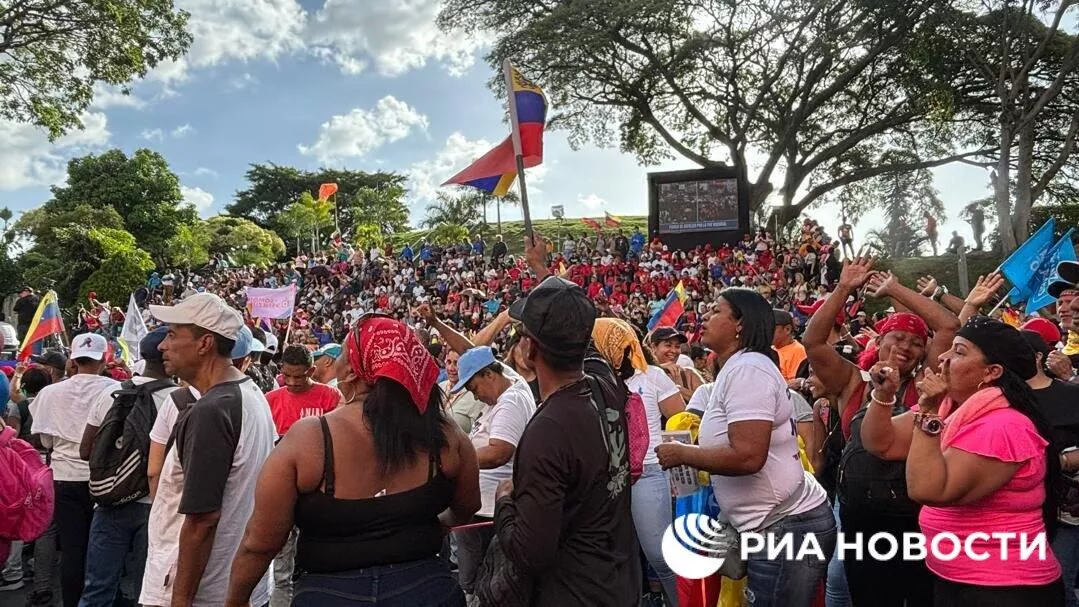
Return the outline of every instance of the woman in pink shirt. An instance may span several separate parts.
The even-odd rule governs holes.
[[[917,410],[892,418],[891,407],[899,381],[894,365],[886,361],[874,365],[872,402],[860,432],[866,448],[880,457],[894,460],[906,458],[908,496],[924,505],[918,519],[928,547],[938,539],[940,550],[927,550],[926,563],[936,578],[933,603],[938,607],[1037,607],[1064,606],[1065,597],[1060,565],[1048,546],[1047,527],[1055,522],[1059,462],[1049,446],[1050,427],[1037,410],[1034,395],[1025,381],[1036,374],[1034,352],[1017,329],[987,317],[975,316],[956,334],[951,349],[941,355],[941,374],[928,369],[918,386],[921,396]],[[1042,549],[1023,555],[1021,549],[1041,542]]]

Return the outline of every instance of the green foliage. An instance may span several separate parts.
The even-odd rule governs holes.
[[[153,261],[145,251],[135,248],[127,251],[120,251],[104,259],[99,266],[82,284],[79,289],[79,301],[85,301],[88,293],[92,291],[97,293],[99,300],[113,303],[114,305],[125,306],[131,293],[146,282],[147,275],[155,266]]]
[[[481,220],[481,209],[484,201],[482,196],[463,194],[454,195],[441,192],[437,194],[437,201],[427,207],[425,219],[420,223],[421,227],[435,229],[444,224],[460,227],[467,233],[467,226],[471,226]]]
[[[47,214],[54,215],[70,211],[84,204],[96,209],[113,208],[122,218],[122,227],[133,235],[141,247],[145,248],[156,259],[166,262],[168,255],[167,241],[176,234],[181,225],[195,223],[198,215],[191,206],[184,204],[178,177],[171,171],[166,160],[159,153],[146,149],[140,149],[131,157],[126,156],[122,150],[114,149],[99,155],[90,155],[70,160],[66,185],[52,187],[53,199],[44,204],[43,211]]]
[[[12,228],[18,235],[32,239],[36,245],[46,246],[58,239],[57,230],[74,226],[82,226],[89,229],[100,228],[124,229],[124,220],[115,209],[109,206],[101,207],[94,207],[87,204],[80,204],[71,209],[51,211],[45,207],[39,207],[23,213]]]
[[[562,241],[568,237],[578,239],[582,236],[594,239],[596,232],[578,219],[567,218],[563,220],[552,219],[548,220],[533,219],[533,228],[536,233],[555,240],[558,244],[557,250],[561,250]],[[509,250],[513,254],[522,254],[525,239],[523,221],[507,221],[502,224],[502,234]],[[620,216],[622,223],[620,228],[605,230],[609,232],[620,230],[628,236],[638,227],[642,233],[647,233],[647,216]],[[414,244],[428,236],[432,230],[417,230],[393,235],[391,244],[398,250],[406,243]],[[494,226],[479,229],[490,246],[495,236]]]
[[[468,229],[462,225],[442,222],[428,233],[426,237],[428,241],[443,245],[447,245],[456,244],[469,239],[470,234]]]
[[[193,39],[185,29],[189,13],[175,9],[172,0],[111,0],[107,2],[89,2],[78,0],[18,0],[0,3],[0,117],[20,122],[27,122],[46,128],[52,140],[71,129],[82,127],[79,117],[89,106],[93,98],[93,86],[96,82],[124,86],[139,78],[163,61],[181,59]]]
[[[300,202],[290,204],[277,218],[275,222],[281,234],[290,239],[296,239],[297,245],[297,255],[301,249],[301,241],[305,238],[313,235],[317,220],[315,211],[308,206]]]
[[[214,254],[221,254],[229,258],[236,265],[252,265],[264,267],[274,262],[285,254],[285,244],[274,232],[262,228],[247,219],[225,216],[216,216],[206,220],[205,225],[210,236],[209,253]]]
[[[355,236],[353,241],[355,245],[362,250],[366,251],[373,247],[377,246],[381,247],[385,243],[385,239],[378,225],[361,224],[354,227]]]
[[[203,222],[199,221],[196,225],[181,225],[178,231],[168,242],[168,247],[172,263],[185,268],[196,268],[204,266],[209,262],[209,248],[211,240],[211,234]]]
[[[388,235],[408,230],[409,211],[404,199],[406,191],[399,182],[382,187],[364,187],[356,190],[349,203],[350,215],[357,225],[376,225],[382,235]],[[342,208],[341,226],[346,230],[354,224],[345,222],[344,208]]]
[[[278,218],[291,204],[299,202],[304,192],[317,198],[320,185],[324,183],[337,183],[339,188],[332,200],[339,206],[341,228],[346,231],[355,223],[383,223],[380,218],[391,211],[398,213],[403,210],[405,218],[395,225],[408,226],[408,211],[403,202],[405,176],[392,173],[321,169],[317,171],[305,171],[293,167],[255,163],[246,173],[248,187],[236,193],[235,201],[226,208],[228,214],[249,219],[263,227],[287,232],[277,222]],[[388,207],[384,209],[370,208],[369,197],[359,201],[357,197],[364,187],[386,192],[370,202],[376,206]],[[365,210],[379,221],[372,221],[370,217],[354,216],[354,207]]]

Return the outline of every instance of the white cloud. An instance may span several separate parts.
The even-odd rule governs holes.
[[[144,139],[148,141],[162,141],[164,138],[164,132],[159,127],[154,129],[146,129],[141,132],[140,138]]]
[[[0,141],[5,142],[0,148],[0,191],[9,191],[29,187],[38,187],[62,183],[66,177],[66,163],[71,157],[97,149],[107,144],[110,137],[105,114],[95,112],[82,115],[84,129],[71,132],[51,144],[45,132],[31,125],[4,120],[0,120]]]
[[[133,93],[125,94],[119,88],[99,83],[94,85],[93,93],[94,97],[90,107],[96,110],[102,110],[117,107],[127,107],[137,109],[141,109],[147,105],[145,101]]]
[[[218,173],[211,169],[203,167],[198,167],[193,173],[194,176],[201,177],[210,177],[214,178],[218,177]]]
[[[488,41],[486,37],[477,35],[468,36],[459,32],[447,34],[440,31],[435,22],[443,0],[326,0],[325,4],[310,20],[307,37],[315,54],[337,63],[345,73],[353,74],[363,70],[371,62],[382,75],[393,76],[425,66],[429,60],[441,62],[453,76],[462,74],[473,65],[476,50]]]
[[[214,201],[214,196],[210,193],[197,187],[190,187],[181,185],[181,192],[185,202],[192,205],[202,216],[210,207]]]
[[[403,139],[415,131],[426,130],[428,122],[426,117],[405,103],[390,95],[379,100],[373,110],[354,109],[347,114],[334,116],[320,127],[317,141],[311,146],[299,145],[298,149],[302,154],[316,157],[320,162],[329,163],[346,158],[363,156],[382,145]]]
[[[576,202],[586,208],[593,211],[598,210],[607,205],[607,201],[595,194],[590,194],[586,196],[582,194],[578,194]]]
[[[252,88],[258,84],[258,80],[249,73],[246,72],[241,75],[230,79],[229,83],[234,89],[239,90],[250,88]]]
[[[187,136],[195,132],[193,127],[189,124],[184,124],[172,130],[171,135],[174,138],[182,138]]]
[[[407,171],[410,194],[416,200],[422,202],[430,201],[434,199],[441,184],[470,163],[490,150],[495,145],[485,140],[470,141],[458,131],[449,136],[443,149],[438,152],[433,159],[416,163]]]

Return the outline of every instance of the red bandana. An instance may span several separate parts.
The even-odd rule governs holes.
[[[435,384],[439,373],[438,368],[433,358],[412,330],[398,321],[383,317],[375,317],[360,321],[348,335],[346,342],[349,364],[361,380],[371,385],[378,377],[385,377],[402,385],[409,393],[414,404],[421,413],[426,411],[431,391]]]
[[[895,331],[900,331],[909,333],[919,337],[924,341],[928,339],[928,328],[925,322],[917,315],[910,313],[903,312],[892,314],[877,324],[875,328],[877,333],[883,336]]]

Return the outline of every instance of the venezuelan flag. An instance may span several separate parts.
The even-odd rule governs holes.
[[[441,185],[455,184],[473,187],[498,197],[505,196],[516,179],[516,162],[511,138],[507,137],[504,141]],[[526,162],[526,166],[535,166],[538,162],[530,165]]]
[[[652,331],[656,326],[666,326],[671,327],[675,326],[678,320],[685,312],[684,303],[687,296],[681,280],[670,292],[660,309],[651,317],[647,325],[648,331]]]
[[[543,148],[543,138],[547,109],[547,100],[541,88],[522,75],[507,59],[503,64],[506,73],[514,152],[525,159],[525,166],[533,166],[542,162]],[[535,164],[528,164],[529,158],[534,159]]]
[[[64,333],[64,328],[55,292],[49,290],[42,299],[35,314],[21,346],[18,356],[18,360],[26,360],[33,352],[33,344],[51,335]]]
[[[618,217],[613,215],[608,212],[605,212],[605,222],[606,226],[611,227],[620,227],[623,221]]]

